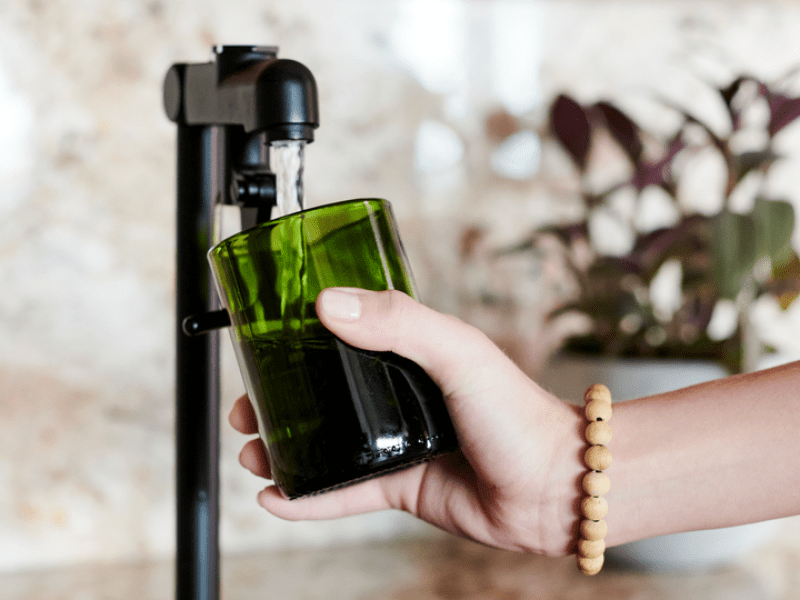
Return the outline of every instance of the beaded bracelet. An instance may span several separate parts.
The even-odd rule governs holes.
[[[586,494],[581,503],[581,511],[584,518],[580,525],[581,536],[578,542],[577,560],[579,569],[586,575],[595,575],[600,571],[604,563],[605,539],[607,532],[607,524],[603,519],[608,511],[607,501],[603,497],[610,489],[610,479],[603,471],[611,465],[612,457],[607,445],[611,438],[611,427],[609,423],[612,413],[612,404],[610,390],[602,384],[595,384],[588,388],[585,394],[585,416],[589,422],[585,431],[585,436],[589,446],[584,455],[584,463],[590,471],[583,476],[582,487]]]

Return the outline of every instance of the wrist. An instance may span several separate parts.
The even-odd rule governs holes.
[[[586,446],[583,435],[585,424],[582,407],[559,401],[561,414],[558,420],[559,427],[553,429],[553,436],[549,442],[552,454],[549,480],[544,483],[546,497],[540,517],[540,553],[549,556],[564,556],[575,552],[580,521],[580,504],[583,492],[581,482],[586,471],[582,458]]]

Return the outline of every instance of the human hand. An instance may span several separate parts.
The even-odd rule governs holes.
[[[386,509],[401,509],[447,531],[500,548],[560,556],[571,552],[578,522],[576,504],[580,497],[582,413],[541,389],[483,334],[456,318],[433,311],[398,291],[374,292],[348,288],[324,290],[317,300],[317,313],[323,324],[346,343],[368,350],[394,352],[419,364],[441,388],[459,440],[460,450],[425,463],[316,496],[288,501],[274,484],[259,492],[258,501],[268,512],[288,520],[327,519]],[[269,460],[263,442],[257,438],[245,444],[239,462],[256,475],[270,479]],[[246,395],[238,399],[229,417],[234,428],[245,434],[257,433],[256,417]]]

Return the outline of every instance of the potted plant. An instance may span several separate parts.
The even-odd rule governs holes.
[[[773,167],[782,159],[775,140],[800,116],[800,100],[783,91],[782,86],[743,74],[715,91],[727,127],[714,127],[685,107],[663,101],[678,125],[665,136],[644,129],[620,107],[606,100],[583,104],[568,95],[558,95],[549,108],[548,132],[571,161],[576,180],[572,200],[579,204],[578,218],[538,228],[518,243],[492,252],[494,260],[524,256],[536,263],[556,261],[573,291],[561,298],[544,318],[547,324],[579,314],[584,328],[565,337],[561,353],[572,357],[570,364],[552,365],[542,375],[543,382],[563,397],[580,396],[584,383],[605,382],[617,396],[638,397],[732,373],[754,370],[766,346],[750,324],[750,308],[762,295],[772,296],[785,311],[800,293],[800,260],[791,242],[794,226],[794,208],[787,199],[770,195],[768,184]],[[667,568],[716,562],[729,557],[731,551],[748,549],[745,539],[730,543],[702,535],[729,535],[720,531],[670,536],[620,548],[618,558],[655,568]],[[605,365],[594,369],[585,382],[576,375],[575,357],[592,357]],[[695,204],[690,201],[690,187],[700,181],[708,203]],[[669,359],[682,361],[670,373],[651,373],[642,363],[663,369]],[[608,365],[624,366],[622,375],[609,372]],[[608,169],[614,155],[624,164]],[[671,298],[661,296],[671,280]],[[708,541],[712,546],[710,554],[700,547]],[[646,219],[656,211],[661,221]],[[752,529],[744,537],[760,538]],[[709,367],[697,372],[696,363]]]
[[[588,332],[567,339],[566,348],[574,352],[612,357],[664,358],[670,357],[706,359],[720,362],[732,372],[752,370],[762,349],[749,326],[748,310],[762,294],[772,295],[785,310],[799,294],[800,259],[790,243],[794,227],[794,208],[788,200],[770,196],[766,185],[772,168],[780,159],[774,139],[800,115],[800,98],[792,98],[752,76],[740,76],[717,92],[729,121],[729,131],[722,135],[682,106],[668,105],[680,115],[680,126],[664,140],[639,127],[622,109],[605,100],[584,106],[565,94],[557,97],[551,106],[549,123],[552,134],[574,163],[584,212],[579,220],[538,229],[518,245],[503,252],[537,252],[544,238],[553,238],[579,289],[575,297],[550,313],[549,320],[572,311],[585,315],[591,323]],[[712,161],[715,155],[722,172],[717,206],[698,208],[682,202],[682,181],[699,157]],[[627,176],[599,190],[589,183],[592,147],[602,138],[618,145],[630,166]],[[595,237],[604,235],[592,224],[601,213],[614,220],[631,238],[629,250],[612,255],[598,250]],[[645,195],[655,189],[672,213],[671,223],[651,229],[641,226],[640,213],[647,210]],[[654,297],[656,280],[668,268],[679,275],[680,301],[670,312]],[[708,329],[719,310],[735,314],[731,328],[718,332]],[[614,207],[614,199],[623,191],[631,192],[632,204],[625,210]],[[754,124],[750,114],[766,107],[768,117]],[[576,260],[577,248],[590,249],[591,257]]]

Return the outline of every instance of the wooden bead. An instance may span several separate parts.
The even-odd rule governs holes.
[[[604,497],[586,496],[581,503],[581,511],[584,517],[591,520],[599,520],[608,514],[608,504]]]
[[[607,525],[605,521],[601,519],[597,520],[585,519],[580,523],[580,531],[583,539],[594,541],[603,539],[607,534]]]
[[[605,543],[603,539],[597,540],[592,540],[580,539],[578,542],[578,554],[583,557],[590,558],[596,558],[602,555],[605,550]]]
[[[604,384],[594,384],[586,390],[584,398],[586,403],[587,403],[593,400],[599,400],[610,403],[612,402],[610,391]]]
[[[594,471],[590,471],[584,475],[582,482],[583,489],[588,495],[595,496],[604,496],[610,489],[610,478],[605,473]]]
[[[587,425],[585,432],[586,439],[589,444],[596,445],[608,445],[612,437],[611,425],[606,421],[593,421]]]
[[[599,557],[594,558],[590,558],[579,556],[577,560],[579,569],[586,575],[595,575],[601,570],[604,562],[604,555],[601,554]]]
[[[582,538],[578,542],[578,566],[584,574],[593,575],[599,572],[603,566],[605,546],[604,538],[607,533],[607,526],[603,518],[608,512],[608,504],[603,495],[610,490],[610,479],[602,472],[612,464],[612,457],[607,445],[611,440],[612,432],[608,422],[612,415],[612,401],[610,390],[602,384],[596,384],[589,387],[584,394],[585,407],[584,414],[589,423],[585,431],[585,437],[590,447],[584,452],[584,462],[591,471],[583,476],[582,486],[588,496],[581,500],[581,511],[585,518],[580,525]]]
[[[584,463],[589,469],[597,471],[602,471],[608,468],[612,462],[612,458],[610,450],[607,447],[598,445],[588,447],[584,455]]]
[[[611,419],[612,413],[612,407],[611,403],[600,400],[592,400],[585,405],[585,416],[588,421],[607,421]]]

